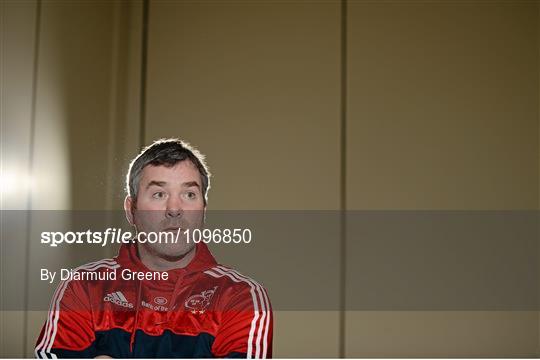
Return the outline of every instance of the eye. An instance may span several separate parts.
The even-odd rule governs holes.
[[[161,191],[157,192],[153,194],[152,193],[152,198],[157,199],[161,199],[165,198],[165,192]]]
[[[188,191],[185,195],[188,200],[193,200],[197,198],[197,194],[196,193],[192,191]]]

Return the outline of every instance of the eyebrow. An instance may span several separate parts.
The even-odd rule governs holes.
[[[168,183],[164,181],[159,181],[153,180],[149,182],[146,187],[147,189],[152,186],[156,186],[163,187]],[[200,189],[200,185],[195,181],[188,181],[190,182],[186,182],[182,183],[182,187],[196,187]]]
[[[151,186],[155,186],[164,187],[164,185],[167,183],[164,181],[157,181],[153,180],[148,183],[146,187],[147,189],[151,187]]]
[[[186,182],[182,183],[182,186],[185,187],[196,187],[200,189],[200,185],[195,181],[189,181],[191,182]]]

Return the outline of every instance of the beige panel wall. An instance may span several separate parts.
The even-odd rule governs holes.
[[[141,1],[102,1],[82,2],[44,1],[38,2],[32,1],[2,2],[2,104],[9,104],[2,108],[2,181],[13,178],[17,186],[12,189],[2,186],[2,209],[24,209],[29,206],[36,210],[103,210],[107,208],[121,208],[123,199],[122,186],[127,160],[138,150],[141,17]],[[106,255],[104,249],[94,248],[83,253],[58,248],[53,251],[44,251],[36,241],[40,237],[32,231],[33,225],[39,222],[39,213],[35,212],[28,223],[22,220],[12,225],[17,228],[17,245],[2,240],[3,290],[15,291],[14,286],[18,286],[17,293],[22,305],[26,298],[52,296],[51,289],[38,281],[38,285],[25,288],[25,273],[29,272],[32,285],[39,274],[39,268],[46,264],[54,268],[77,265]],[[2,356],[32,356],[34,344],[46,314],[42,311],[20,312],[9,311],[2,314]],[[33,130],[31,112],[34,99],[36,104]],[[34,37],[37,23],[39,44],[35,49]],[[30,249],[26,243],[27,235],[22,235],[22,230],[30,232]],[[59,231],[66,224],[48,224]],[[35,88],[32,81],[35,73],[36,79]]]
[[[338,207],[339,139],[339,3],[335,1],[320,2],[214,1],[205,2],[187,1],[180,2],[152,1],[150,11],[149,63],[148,67],[147,142],[159,137],[180,137],[198,145],[208,156],[211,168],[216,175],[210,199],[211,209],[334,209]]]
[[[36,146],[38,155],[45,157],[41,152],[55,147],[64,158],[70,181],[66,185],[71,189],[68,207],[72,209],[104,209],[110,201],[106,197],[112,193],[107,189],[110,179],[108,171],[109,155],[116,143],[125,143],[121,133],[118,139],[111,136],[118,114],[122,115],[124,96],[120,91],[126,78],[127,58],[126,49],[127,25],[123,19],[129,16],[127,2],[96,1],[84,2],[43,1],[38,88],[38,108]],[[40,165],[46,159],[36,159],[36,166]],[[47,200],[43,198],[43,207],[48,208]],[[50,143],[56,138],[58,145]],[[36,204],[41,203],[41,199],[37,199]],[[138,127],[136,120],[133,124]]]
[[[351,2],[349,9],[349,116],[350,188],[348,192],[352,208],[379,209],[534,209],[537,203],[537,111],[536,4],[483,3],[479,4],[447,1],[435,4],[408,1],[377,4],[377,2]]]
[[[98,210],[121,209],[123,197],[123,177],[129,158],[137,151],[139,131],[139,106],[141,15],[141,1],[98,1],[84,2],[42,1],[41,6],[41,18],[36,99],[36,128],[34,146],[34,177],[39,180],[31,201],[34,209]],[[30,274],[39,274],[39,269],[47,264],[49,268],[72,267],[112,255],[112,249],[93,247],[82,252],[78,249],[55,248],[53,252],[43,250],[34,240],[30,245]],[[28,323],[26,356],[32,354],[34,342],[45,319],[45,313],[31,313]],[[49,296],[51,288],[40,282],[38,286],[29,289],[29,296]],[[59,230],[64,224],[55,224]],[[37,233],[31,239],[40,239]]]
[[[239,210],[335,209],[339,208],[339,75],[340,5],[338,1],[315,2],[223,1],[196,2],[192,1],[152,1],[150,6],[146,142],[162,137],[180,137],[199,147],[206,154],[214,179],[209,197],[209,210]],[[334,311],[325,312],[285,311],[275,308],[274,355],[278,357],[338,356],[338,313]],[[287,279],[276,279],[272,271],[276,264],[277,257],[247,249],[237,252],[214,249],[219,260],[232,265],[263,283],[268,289],[271,297]],[[299,239],[296,248],[304,249],[286,258],[297,260],[290,263],[283,257],[280,274],[319,266],[314,257],[304,256],[310,239]],[[337,233],[327,244],[329,263],[338,264],[339,237]],[[335,279],[331,287],[338,283],[337,265],[328,276]],[[286,249],[289,244],[275,238],[281,248]]]
[[[538,203],[538,12],[536,2],[404,2],[351,1],[348,8],[349,90],[347,194],[350,209],[380,210],[501,209],[537,209]],[[346,324],[346,356],[386,356],[532,356],[536,354],[538,339],[538,324],[536,312],[366,312],[348,312]],[[348,280],[359,270],[353,260],[361,251],[352,235],[348,240]]]
[[[0,154],[1,158],[0,175],[1,181],[0,210],[27,210],[31,187],[30,168],[32,101],[36,12],[36,1],[1,1],[0,6],[0,102]],[[7,216],[3,213],[0,226],[1,239],[0,244],[0,291],[3,295],[0,299],[0,307],[3,309],[8,296],[24,300],[26,292],[23,282],[13,282],[9,279],[26,274],[25,248],[16,241],[16,236],[22,236],[26,240],[27,233],[24,227],[28,220],[27,215],[21,212],[16,216]],[[24,352],[25,332],[25,315],[23,311],[0,311],[0,357],[18,357]]]

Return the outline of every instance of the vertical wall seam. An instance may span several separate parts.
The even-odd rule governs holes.
[[[149,6],[149,0],[143,0],[142,27],[142,35],[141,58],[141,77],[140,100],[140,117],[139,140],[139,145],[142,149],[145,143],[146,121],[146,95],[147,73],[147,66],[148,44],[148,38]]]
[[[116,183],[116,174],[114,170],[115,164],[115,159],[117,132],[117,126],[119,113],[118,108],[119,94],[118,96],[119,70],[120,53],[119,54],[122,19],[123,2],[116,1],[111,5],[113,9],[112,26],[111,53],[109,99],[109,118],[108,127],[107,150],[108,155],[107,168],[106,184],[104,205],[106,206],[109,225],[111,212],[114,208],[115,204],[114,187]],[[107,255],[110,255],[110,251],[107,251]]]
[[[117,182],[117,173],[115,170],[115,163],[117,147],[117,139],[119,116],[119,88],[120,48],[123,22],[122,24],[124,6],[124,2],[120,1],[115,1],[111,4],[113,13],[112,20],[111,59],[110,69],[109,96],[109,113],[107,147],[108,158],[105,182],[106,185],[104,202],[106,214],[107,227],[113,227],[116,202],[115,204],[115,186]],[[109,246],[104,249],[104,257],[109,258],[116,255],[113,247]]]
[[[0,131],[3,135],[3,127],[5,119],[4,94],[4,85],[5,61],[4,59],[5,55],[5,33],[6,35],[5,15],[7,11],[7,4],[4,2],[0,2]],[[4,309],[4,262],[0,259],[0,310]],[[5,334],[3,331],[0,335],[0,357],[5,357]],[[0,188],[0,225],[4,223],[3,213],[4,207],[3,192]],[[3,144],[0,144],[0,176],[4,176],[4,169],[3,162],[4,156],[3,151]],[[0,331],[5,327],[5,315],[4,311],[0,311]],[[4,241],[0,241],[0,256],[3,256],[4,252]]]
[[[340,297],[339,340],[339,354],[340,358],[345,358],[346,354],[346,341],[345,337],[346,327],[346,278],[347,264],[346,260],[347,239],[346,235],[347,225],[346,219],[347,201],[347,174],[346,170],[347,162],[346,152],[347,148],[347,128],[346,124],[347,118],[347,0],[341,0],[341,27],[340,31],[341,43],[340,81],[341,83],[340,112],[340,214],[340,241],[341,245],[340,262]]]
[[[537,168],[538,184],[537,208],[536,220],[540,219],[540,71],[537,72],[537,92],[536,96],[538,101],[537,108],[537,153],[538,157],[537,162],[538,170]],[[536,1],[537,33],[536,45],[537,47],[537,69],[540,69],[540,3]],[[540,310],[538,300],[537,301],[537,337],[536,335],[537,344],[536,357],[540,356]],[[540,263],[540,244],[539,242],[537,252],[537,275],[539,275],[540,269],[539,265]],[[540,299],[540,287],[537,291],[537,299]],[[537,224],[537,236],[540,232],[540,226]],[[536,285],[540,286],[540,284]]]
[[[37,0],[36,7],[35,36],[34,34],[34,57],[32,81],[32,90],[30,126],[30,132],[28,172],[29,178],[32,179],[34,171],[34,155],[35,147],[36,125],[37,90],[39,63],[40,34],[41,22],[42,0]],[[27,350],[29,340],[28,337],[28,313],[29,309],[30,259],[31,233],[32,213],[32,203],[33,189],[30,187],[27,194],[27,213],[26,232],[25,257],[25,281],[24,286],[25,292],[24,296],[23,335],[23,351],[24,357],[29,357]]]

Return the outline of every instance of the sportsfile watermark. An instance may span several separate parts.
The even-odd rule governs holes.
[[[453,210],[392,211],[272,210],[213,210],[207,212],[203,225],[188,218],[159,222],[150,222],[139,230],[152,231],[172,230],[160,240],[178,241],[178,244],[144,244],[155,249],[181,252],[186,242],[206,242],[208,249],[219,263],[232,266],[244,275],[255,279],[268,290],[274,310],[295,311],[333,311],[337,310],[366,311],[452,311],[456,310],[503,311],[538,311],[540,307],[540,212],[536,210],[465,211]],[[14,210],[0,212],[0,243],[2,300],[0,310],[48,310],[52,296],[62,278],[76,280],[78,275],[93,276],[89,281],[108,281],[115,276],[123,285],[136,287],[139,280],[154,281],[163,272],[148,274],[149,269],[133,268],[134,273],[123,267],[113,268],[120,250],[133,247],[123,242],[137,241],[135,229],[127,222],[123,210],[105,211]],[[131,303],[141,305],[135,293],[128,293],[122,288],[113,288],[103,297],[120,298],[119,290]],[[75,270],[81,266],[93,266],[104,259],[106,265],[96,272]],[[140,241],[159,242],[159,233],[140,237]],[[200,229],[185,234],[175,228]],[[154,306],[158,303],[143,299]]]
[[[95,244],[103,246],[118,244],[140,243],[161,244],[174,244],[182,242],[191,243],[240,244],[249,244],[252,240],[252,232],[249,228],[219,229],[185,229],[179,228],[175,230],[165,231],[150,231],[148,232],[140,231],[134,234],[129,231],[125,231],[120,228],[108,228],[104,231],[93,231],[89,229],[85,231],[47,231],[41,232],[40,243],[55,247],[64,244]]]

